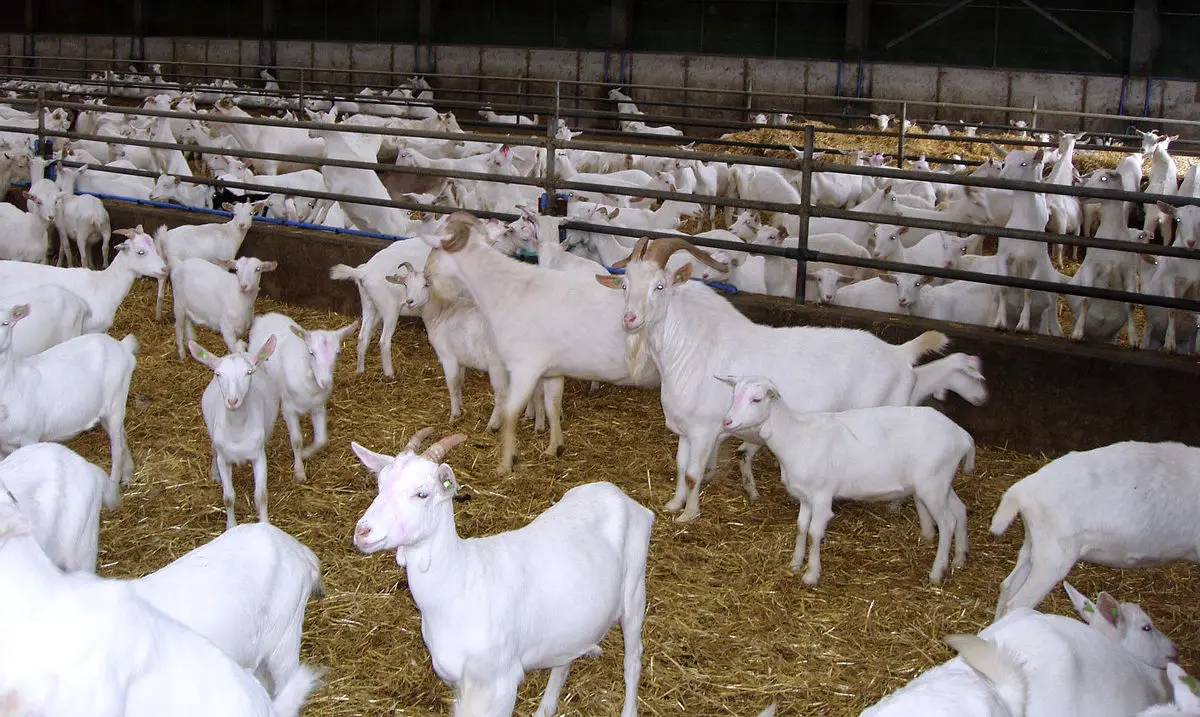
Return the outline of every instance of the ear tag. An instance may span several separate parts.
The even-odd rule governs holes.
[[[452,481],[448,479],[447,479],[443,481],[443,487],[447,489],[451,488],[452,486]]]
[[[1090,603],[1088,603],[1083,606],[1083,612],[1090,614],[1095,612],[1095,607]]]
[[[1195,694],[1200,694],[1200,680],[1191,676],[1183,676],[1179,681],[1186,686],[1189,690]]]
[[[1119,615],[1119,611],[1117,607],[1111,607],[1109,611],[1111,616],[1115,620]]]

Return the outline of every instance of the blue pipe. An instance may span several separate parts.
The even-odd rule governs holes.
[[[1123,75],[1122,84],[1120,93],[1118,109],[1118,115],[1122,116],[1125,114],[1124,109],[1128,79],[1128,75]]]
[[[840,97],[841,95],[841,84],[843,65],[844,64],[842,60],[838,60],[838,65],[836,77],[835,92],[835,96]]]
[[[1146,82],[1145,101],[1143,111],[1143,116],[1149,116],[1150,108],[1150,99],[1152,87],[1152,77],[1148,76]]]
[[[858,69],[858,75],[856,91],[856,98],[862,98],[863,82],[863,62],[860,58]]]
[[[389,241],[407,240],[411,237],[391,235],[370,231],[333,227],[305,222],[297,222],[276,218],[255,216],[253,221],[332,233],[373,238]],[[102,199],[131,203],[144,206],[226,217],[231,217],[232,213],[224,210],[182,205],[151,200],[144,200],[136,198],[90,192],[76,192],[80,194],[90,194]],[[29,182],[16,182],[20,186],[29,186]]]

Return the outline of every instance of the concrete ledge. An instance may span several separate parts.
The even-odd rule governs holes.
[[[1085,450],[1121,440],[1175,440],[1200,445],[1200,363],[1196,359],[1104,345],[1080,344],[1059,338],[1004,333],[982,328],[858,310],[807,305],[801,306],[776,298],[745,294],[732,297],[732,303],[752,320],[774,326],[803,325],[836,326],[869,330],[890,342],[904,342],[929,329],[940,330],[952,339],[949,351],[975,354],[982,359],[990,393],[988,404],[975,408],[953,396],[942,408],[975,436],[977,441],[1026,452],[1056,454],[1072,450]],[[330,281],[327,270],[336,263],[359,265],[388,243],[379,240],[255,223],[243,246],[243,253],[279,262],[279,269],[263,279],[263,292],[275,299],[355,316],[360,314],[359,294],[352,282]],[[214,216],[108,201],[113,227],[131,226],[140,223],[150,230],[158,226],[209,222]]]

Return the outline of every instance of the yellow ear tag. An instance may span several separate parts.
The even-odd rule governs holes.
[[[452,482],[448,479],[447,479],[443,481],[443,487],[447,489],[451,488],[452,484]]]

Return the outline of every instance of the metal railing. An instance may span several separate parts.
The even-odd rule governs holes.
[[[689,95],[745,97],[744,106],[642,99],[639,106],[744,113],[748,119],[753,113],[796,113],[796,103],[804,103],[803,116],[840,122],[871,122],[867,113],[809,111],[807,102],[826,102],[845,107],[879,105],[890,107],[892,112],[921,123],[946,122],[935,115],[943,109],[958,113],[983,112],[1027,116],[1031,118],[1030,132],[1036,132],[1039,118],[1065,118],[1117,122],[1127,126],[1200,127],[1198,120],[1039,108],[1036,97],[1031,107],[907,99],[896,99],[757,90],[750,86],[740,90],[627,83],[620,86],[636,92],[685,92]],[[323,76],[345,75],[353,82],[364,77],[378,78],[381,84],[394,85],[397,78],[410,76],[404,71],[357,68],[321,68],[309,65],[276,65],[164,59],[140,61],[143,66],[155,64],[168,68],[204,68],[204,74],[173,72],[175,89],[187,89],[187,83],[202,83],[212,91],[222,91],[209,83],[224,79],[259,81],[256,74],[263,69],[294,78],[279,77],[282,96],[259,88],[239,87],[238,94],[266,97],[287,96],[318,100],[341,99],[381,105],[408,104],[391,98],[367,98],[356,96],[346,82],[317,79]],[[438,84],[439,95],[519,98],[520,102],[506,103],[504,108],[524,112],[550,111],[555,94],[527,92],[528,85],[562,86],[574,88],[574,94],[560,93],[562,102],[608,103],[608,99],[583,92],[618,86],[608,81],[543,78],[525,75],[512,77],[464,73],[415,73]],[[0,54],[0,62],[21,70],[0,75],[0,80],[40,81],[45,82],[70,80],[77,84],[100,83],[111,89],[163,90],[163,85],[133,81],[112,75],[99,82],[71,75],[72,69],[62,67],[62,63],[77,64],[81,75],[98,66],[115,73],[127,72],[131,64],[130,58],[93,58]],[[463,82],[517,84],[518,90],[453,87],[452,82]],[[654,114],[645,117],[656,122],[686,125],[696,120],[685,116]],[[1015,132],[1011,126],[972,122],[981,129]],[[933,117],[910,116],[907,109],[936,110]],[[1130,139],[1130,134],[1091,133],[1113,139]],[[47,62],[57,64],[58,75],[48,74]],[[770,98],[771,104],[755,104],[755,98]],[[571,116],[566,108],[558,108],[560,116]],[[728,123],[713,125],[708,126],[733,126]],[[788,107],[777,105],[787,101]]]
[[[1200,205],[1200,198],[1090,188],[833,163],[817,159],[816,135],[827,130],[804,124],[804,149],[797,158],[747,156],[672,147],[587,140],[562,141],[554,137],[552,120],[543,135],[510,135],[436,131],[288,120],[264,117],[237,117],[105,105],[102,110],[129,115],[200,120],[209,123],[237,123],[267,128],[286,127],[408,138],[497,143],[536,147],[546,150],[542,176],[524,177],[343,159],[319,158],[240,148],[228,149],[49,129],[43,120],[46,110],[63,109],[78,112],[98,109],[95,105],[48,99],[44,90],[36,98],[7,100],[8,104],[32,109],[40,119],[36,128],[0,124],[0,132],[18,132],[38,137],[43,148],[47,138],[96,141],[113,144],[258,159],[537,187],[552,195],[562,190],[648,198],[796,215],[799,228],[797,247],[776,247],[696,237],[673,231],[653,231],[573,220],[564,223],[564,228],[620,236],[683,237],[702,247],[796,259],[796,301],[804,301],[806,264],[812,262],[921,274],[940,278],[965,280],[1011,288],[1117,301],[1199,313],[1200,301],[1097,287],[1083,286],[814,251],[808,244],[809,219],[819,217],[1003,237],[1193,260],[1200,260],[1200,253],[1181,248],[858,211],[815,205],[811,201],[815,173],[843,174],[1053,194],[1140,203],[1164,201],[1177,205]],[[800,203],[787,203],[573,181],[558,175],[556,155],[566,150],[591,150],[604,153],[723,162],[742,167],[769,167],[800,172]],[[221,181],[204,177],[172,175],[188,183],[443,214],[460,208],[391,199],[385,200],[333,192],[294,189],[273,184]],[[89,164],[91,170],[147,177],[161,176],[157,172]],[[478,216],[514,220],[520,216],[510,212],[467,209]]]

